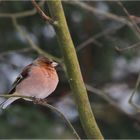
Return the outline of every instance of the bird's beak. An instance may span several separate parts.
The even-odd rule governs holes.
[[[58,66],[58,63],[54,62],[53,61],[51,65],[54,67]]]

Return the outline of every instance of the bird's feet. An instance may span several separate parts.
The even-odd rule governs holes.
[[[44,99],[36,98],[34,96],[33,103],[36,104],[46,104],[48,102]]]

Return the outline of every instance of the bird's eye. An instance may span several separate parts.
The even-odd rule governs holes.
[[[53,62],[54,61],[49,61],[49,64],[52,64]]]

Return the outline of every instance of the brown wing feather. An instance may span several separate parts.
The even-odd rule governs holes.
[[[30,64],[24,68],[21,73],[16,79],[12,85],[12,87],[8,93],[11,94],[15,92],[15,89],[18,84],[28,76],[30,69],[30,67],[33,65],[31,64]]]

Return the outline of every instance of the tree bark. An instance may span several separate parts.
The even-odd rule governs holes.
[[[60,48],[61,48],[64,59],[64,61],[66,68],[68,78],[75,101],[76,104],[78,109],[81,122],[84,130],[88,138],[93,139],[103,139],[103,137],[97,125],[93,114],[91,108],[88,97],[87,93],[83,80],[80,69],[79,64],[74,46],[73,42],[70,35],[68,27],[66,21],[62,5],[60,0],[53,0],[47,2],[49,7],[50,13],[53,20],[57,21],[57,26],[55,26],[55,29],[58,41],[59,41]]]

